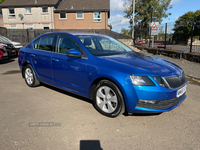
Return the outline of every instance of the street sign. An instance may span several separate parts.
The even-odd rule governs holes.
[[[150,24],[150,28],[152,37],[153,36],[158,35],[159,26],[159,22],[153,22],[151,23]]]
[[[152,22],[156,22],[157,18],[158,17],[152,17]]]

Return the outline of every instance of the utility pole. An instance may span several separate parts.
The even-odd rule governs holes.
[[[117,15],[117,28],[116,32],[118,33],[118,12]]]
[[[142,22],[140,22],[140,40],[142,40],[142,34],[141,30]]]
[[[133,20],[132,33],[132,37],[134,45],[135,45],[134,32],[134,27],[135,21],[134,23],[135,15],[135,0],[133,0]]]
[[[192,48],[193,44],[192,46],[193,40],[193,36],[194,26],[194,22],[195,18],[193,18],[193,21],[191,34],[191,39],[190,52],[192,52]]]
[[[153,10],[153,6],[151,6],[151,19],[150,23],[151,21],[150,26],[152,23],[152,16]],[[150,37],[149,46],[150,48],[151,38],[151,25],[150,27]]]
[[[167,24],[166,22],[165,29],[165,43],[164,47],[166,50],[166,46],[167,34]]]

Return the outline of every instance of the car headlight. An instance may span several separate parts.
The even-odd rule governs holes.
[[[131,80],[134,85],[145,86],[155,86],[155,85],[151,79],[147,76],[142,76],[130,75]]]
[[[7,46],[7,44],[1,43],[0,44],[0,45],[5,46]]]
[[[153,77],[153,78],[159,85],[163,87],[167,87],[167,86],[163,79],[161,78],[163,77]]]

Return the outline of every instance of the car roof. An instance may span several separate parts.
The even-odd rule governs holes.
[[[83,36],[87,35],[100,36],[107,36],[105,35],[93,33],[83,33],[75,32],[71,32],[73,33],[69,33],[67,34],[71,34],[75,36],[79,35],[79,36],[83,35]]]
[[[52,34],[67,34],[75,36],[95,36],[108,37],[107,35],[93,33],[89,33],[75,32],[48,32],[50,33],[45,33],[41,35]]]

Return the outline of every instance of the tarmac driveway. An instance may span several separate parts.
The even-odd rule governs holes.
[[[26,150],[30,149],[37,150],[49,150],[53,149],[60,150],[81,150],[100,149],[109,150],[124,149],[131,150],[150,149],[155,150],[159,149],[166,150],[176,149],[184,150],[192,149],[196,150],[200,149],[200,83],[190,80],[188,81],[187,98],[179,107],[170,112],[163,113],[159,115],[140,115],[122,116],[113,119],[105,117],[98,113],[94,108],[90,100],[77,96],[73,94],[44,85],[34,88],[29,88],[21,76],[16,57],[15,59],[0,61],[0,149],[5,150]],[[39,122],[43,122],[43,124],[38,124]]]

